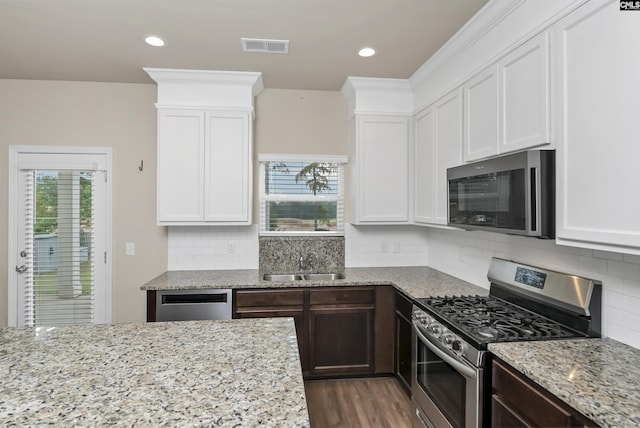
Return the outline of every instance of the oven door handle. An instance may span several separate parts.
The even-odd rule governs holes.
[[[436,346],[429,341],[422,333],[417,323],[413,320],[414,330],[420,340],[434,353],[444,361],[452,366],[460,373],[467,378],[473,380],[477,379],[477,374],[475,370],[469,366],[462,363],[456,359],[448,355]]]

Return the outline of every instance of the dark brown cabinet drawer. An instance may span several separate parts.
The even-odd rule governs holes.
[[[369,287],[365,288],[337,288],[323,289],[310,289],[310,305],[331,305],[354,304],[369,304],[373,305],[375,302],[375,290]]]
[[[264,289],[260,290],[237,290],[234,302],[236,308],[253,307],[265,307],[270,306],[274,307],[283,306],[302,306],[304,302],[304,289]]]
[[[493,428],[518,426],[535,427],[578,427],[597,426],[571,407],[538,385],[517,372],[505,363],[494,359],[492,367],[492,391],[493,389],[491,424]]]
[[[492,420],[491,427],[494,428],[502,427],[517,428],[530,428],[531,426],[521,419],[521,417],[510,408],[503,403],[499,396],[493,394],[491,400],[491,410]]]

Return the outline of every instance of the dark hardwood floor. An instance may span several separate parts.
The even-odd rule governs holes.
[[[410,428],[412,411],[410,398],[404,390],[397,379],[393,377],[305,381],[305,387],[311,428],[345,427],[362,428],[405,428]]]

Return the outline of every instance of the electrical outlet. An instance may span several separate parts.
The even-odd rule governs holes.
[[[380,252],[383,253],[384,253],[388,252],[388,242],[386,241],[381,241],[380,248]]]
[[[394,241],[393,244],[393,253],[397,253],[396,254],[401,252],[401,246],[399,241]]]
[[[126,244],[125,254],[128,256],[135,256],[135,244],[136,243],[128,242]]]
[[[228,253],[235,253],[236,251],[236,245],[235,241],[228,241],[226,246],[227,252]]]

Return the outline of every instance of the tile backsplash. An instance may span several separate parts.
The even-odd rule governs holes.
[[[220,226],[216,227],[208,226],[173,226],[168,228],[168,270],[194,270],[255,269],[258,264],[258,226]]]
[[[260,276],[266,273],[280,273],[284,274],[293,273],[344,273],[345,265],[345,237],[305,237],[301,236],[289,237],[269,237],[261,236],[259,240],[259,272]]]

